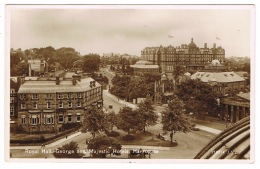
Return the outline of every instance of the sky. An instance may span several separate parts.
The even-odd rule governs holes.
[[[179,46],[182,44],[189,44],[192,37],[197,46],[202,48],[206,42],[208,47],[212,47],[213,43],[224,48],[226,53],[226,57],[235,56],[241,57],[250,56],[250,42],[252,20],[250,20],[251,14],[249,9],[241,7],[237,8],[222,8],[216,9],[216,7],[198,9],[198,5],[192,8],[171,6],[135,6],[133,5],[129,7],[121,6],[61,6],[49,7],[45,6],[13,7],[10,8],[10,47],[16,49],[20,48],[23,50],[33,48],[37,48],[51,46],[56,49],[62,47],[71,47],[78,51],[83,55],[90,53],[96,53],[100,54],[113,52],[122,54],[126,53],[139,56],[141,55],[141,50],[146,47],[161,46]]]

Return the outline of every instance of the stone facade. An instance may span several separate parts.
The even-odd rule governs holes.
[[[61,80],[58,76],[55,81],[25,81],[21,86],[18,92],[18,125],[22,127],[25,131],[30,132],[56,132],[62,130],[62,125],[68,123],[82,123],[84,114],[89,107],[94,106],[101,108],[103,103],[102,86],[96,82],[91,78],[87,78],[83,79],[79,76],[73,76],[73,80]]]
[[[221,46],[217,47],[215,43],[214,43],[212,48],[208,48],[206,43],[205,43],[203,48],[199,48],[193,41],[192,37],[191,42],[189,45],[183,44],[180,46],[176,47],[170,46],[172,45],[165,47],[162,46],[158,47],[147,47],[141,51],[141,59],[149,61],[159,66],[161,70],[161,72],[173,72],[175,66],[183,66],[187,69],[184,71],[196,70],[200,70],[204,69],[206,65],[207,65],[214,60],[218,60],[222,62],[226,61],[225,60],[225,51]]]

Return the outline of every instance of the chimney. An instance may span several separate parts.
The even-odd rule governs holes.
[[[93,81],[93,87],[95,87],[95,81]]]
[[[72,78],[73,78],[72,83],[73,81],[73,85],[76,85],[76,81],[80,81],[79,82],[81,81],[81,76],[79,75],[73,75]]]
[[[60,84],[60,80],[59,76],[56,76],[56,85],[59,85]]]
[[[92,89],[92,81],[90,81],[90,86]]]
[[[215,50],[216,46],[216,43],[213,43],[213,47]]]
[[[206,50],[207,46],[207,43],[204,43],[204,47]]]

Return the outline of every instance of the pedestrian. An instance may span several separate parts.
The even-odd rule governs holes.
[[[67,136],[66,134],[66,138],[67,140]]]

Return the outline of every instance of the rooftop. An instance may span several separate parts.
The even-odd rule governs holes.
[[[56,81],[55,80],[49,81],[51,80],[42,80],[44,81],[38,80],[33,80],[25,81],[24,84],[22,84],[18,92],[19,93],[47,93],[66,92],[83,92],[88,90],[91,89],[90,84],[91,81],[94,81],[94,79],[90,78],[85,78],[80,81],[76,81],[76,85],[73,85],[72,80],[61,80],[59,85],[56,85]],[[96,82],[94,86],[99,87],[100,85],[100,84]]]
[[[208,82],[212,81],[212,79],[216,80],[218,82],[222,83],[235,82],[244,81],[246,80],[235,73],[233,72],[197,72],[192,75],[191,74],[191,79],[199,79],[203,82]]]

